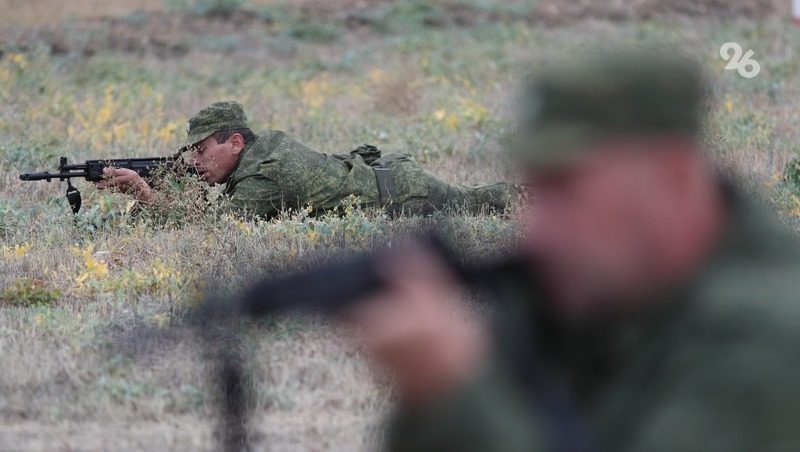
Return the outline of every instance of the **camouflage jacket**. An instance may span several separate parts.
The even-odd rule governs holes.
[[[247,145],[235,170],[229,177],[226,188],[227,208],[266,218],[273,216],[284,209],[310,206],[315,213],[337,209],[350,196],[356,197],[362,207],[384,207],[390,214],[426,214],[445,209],[464,208],[477,213],[485,209],[504,210],[518,191],[516,187],[503,182],[473,186],[450,184],[424,169],[406,154],[384,153],[371,146],[362,146],[345,155],[331,155],[317,152],[292,139],[284,132],[268,131]],[[381,171],[383,179],[379,181],[376,170]]]
[[[357,196],[365,206],[379,203],[379,194],[373,169],[365,163],[360,155],[340,156],[319,153],[294,140],[283,131],[266,131],[246,147],[236,169],[228,178],[225,193],[232,208],[267,218],[286,208],[296,208],[309,205],[316,210],[327,210],[335,208],[349,195]]]
[[[570,330],[546,314],[546,304],[528,289],[524,279],[509,275],[509,282],[496,290],[510,307],[500,321],[506,340],[501,340],[495,362],[446,397],[421,408],[401,407],[393,422],[389,442],[390,449],[398,451],[680,451],[800,451],[800,285],[800,251],[788,233],[765,219],[768,215],[741,196],[733,196],[729,227],[716,253],[697,276],[637,317]]]

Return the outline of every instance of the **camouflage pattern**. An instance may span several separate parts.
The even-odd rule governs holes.
[[[636,317],[570,328],[558,324],[543,308],[542,298],[529,288],[529,275],[511,276],[504,286],[495,288],[508,310],[500,321],[499,334],[523,331],[535,333],[525,348],[517,342],[497,340],[506,346],[496,355],[510,357],[496,362],[445,399],[424,407],[405,408],[395,416],[388,449],[396,451],[508,451],[591,450],[632,452],[673,451],[785,452],[800,450],[800,333],[800,253],[788,233],[745,197],[733,194],[730,203],[731,220],[725,238],[710,263],[685,285],[650,304],[657,307]],[[539,373],[521,378],[515,366],[524,360]]]
[[[228,130],[249,128],[247,118],[240,104],[233,101],[225,101],[221,102],[216,102],[203,109],[189,119],[186,126],[187,138],[185,145],[181,148],[181,152],[205,139],[216,132]]]
[[[474,211],[484,208],[505,209],[510,200],[512,187],[504,183],[473,187],[449,184],[426,171],[408,156],[399,154],[380,155],[376,150],[356,150],[348,155],[331,155],[317,152],[296,141],[282,131],[266,131],[246,147],[238,166],[228,179],[225,193],[231,208],[266,218],[273,216],[287,208],[297,209],[309,205],[315,213],[337,209],[345,199],[352,195],[357,196],[363,206],[384,207],[393,213],[425,214],[448,207],[464,207]],[[382,202],[374,167],[389,168],[396,189],[393,197]]]
[[[526,85],[524,107],[518,133],[511,148],[517,160],[537,170],[568,163],[589,149],[584,144],[631,133],[640,135],[652,133],[693,135],[702,127],[700,106],[703,93],[699,67],[691,61],[649,53],[616,51],[600,53],[591,58],[545,71]]]

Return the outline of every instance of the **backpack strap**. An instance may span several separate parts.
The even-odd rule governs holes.
[[[383,206],[389,205],[397,194],[395,183],[390,169],[381,165],[372,167],[375,173],[378,188],[380,196],[380,201]]]

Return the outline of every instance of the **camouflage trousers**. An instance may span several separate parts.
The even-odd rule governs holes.
[[[385,168],[391,176],[387,183],[386,177],[376,177],[381,191],[381,202],[390,213],[395,215],[405,213],[428,214],[442,210],[465,211],[475,213],[495,211],[503,212],[520,191],[516,186],[503,182],[474,186],[468,186],[449,183],[422,168],[419,164],[402,154],[386,154],[370,164],[378,172]]]

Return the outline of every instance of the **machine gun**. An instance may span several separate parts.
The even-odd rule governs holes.
[[[281,315],[300,314],[313,314],[325,316],[336,316],[367,297],[385,288],[389,282],[380,270],[386,261],[393,258],[397,250],[386,249],[375,252],[360,254],[314,267],[306,271],[279,278],[268,277],[255,282],[234,298],[208,296],[193,313],[192,322],[213,369],[214,386],[219,391],[218,399],[220,451],[233,451],[250,450],[248,426],[252,394],[247,382],[252,380],[247,374],[246,358],[241,354],[244,329],[248,321]],[[461,284],[472,289],[493,288],[511,275],[528,274],[530,262],[522,256],[507,257],[502,260],[469,265],[462,262],[439,235],[428,234],[421,237],[420,244],[440,258]]]
[[[69,164],[66,157],[60,157],[57,173],[44,172],[24,173],[18,177],[23,181],[34,181],[45,180],[49,182],[53,179],[67,182],[66,198],[74,214],[77,214],[81,206],[81,194],[71,183],[72,178],[81,177],[88,181],[101,181],[104,177],[103,171],[106,167],[123,168],[131,169],[136,172],[146,181],[152,185],[154,179],[165,171],[177,171],[187,174],[197,174],[195,168],[182,162],[180,155],[176,154],[170,157],[134,158],[95,160],[88,160],[83,163],[77,163]]]

